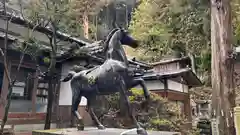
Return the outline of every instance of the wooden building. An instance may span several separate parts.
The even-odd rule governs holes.
[[[184,57],[182,58],[176,58],[168,60],[166,60],[155,63],[150,64],[153,68],[152,70],[145,74],[143,78],[146,81],[147,87],[149,90],[162,96],[163,97],[167,98],[170,102],[174,102],[180,106],[182,114],[183,114],[187,117],[189,121],[191,121],[191,117],[190,98],[189,89],[193,87],[198,87],[202,85],[201,81],[199,79],[193,71],[192,72],[191,65],[191,61],[189,57]]]
[[[20,13],[13,9],[7,6],[7,19],[9,20],[8,37],[7,60],[9,72],[11,78],[16,78],[17,80],[13,88],[12,100],[9,111],[7,125],[19,125],[26,124],[27,127],[31,126],[34,124],[40,124],[44,123],[46,111],[47,99],[47,82],[44,80],[39,80],[38,75],[36,64],[40,65],[41,72],[46,72],[48,67],[43,61],[43,57],[49,57],[49,40],[48,36],[54,33],[49,29],[45,27],[38,26],[33,33],[33,37],[38,40],[41,45],[41,48],[46,48],[42,52],[42,57],[34,57],[30,55],[26,54],[25,55],[19,72],[17,71],[17,67],[20,61],[20,56],[22,55],[19,49],[27,37],[29,29],[33,28],[34,26],[22,18]],[[61,75],[62,63],[62,57],[65,51],[71,50],[71,47],[75,45],[80,46],[84,46],[92,43],[85,39],[81,39],[72,37],[68,34],[57,31],[56,35],[59,47],[58,48],[57,64],[56,66],[57,70]],[[8,80],[3,67],[3,55],[0,58],[0,86],[1,90],[0,101],[0,119],[2,119],[4,114],[4,107],[6,104],[6,99],[8,92]],[[5,27],[4,12],[2,7],[2,3],[0,3],[0,48],[4,50]],[[55,94],[54,98],[52,124],[57,123],[58,117],[58,99],[60,83],[57,82],[58,89],[55,90]],[[91,57],[82,56],[80,60],[91,61]],[[39,59],[37,64],[36,59]]]

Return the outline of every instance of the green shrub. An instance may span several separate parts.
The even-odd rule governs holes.
[[[150,101],[148,107],[148,111],[146,111],[146,109],[143,103],[144,103],[145,99],[143,95],[143,91],[139,89],[134,88],[130,90],[130,93],[129,97],[131,104],[132,108],[137,119],[144,127],[150,130],[173,131],[180,131],[188,134],[189,135],[197,135],[197,131],[193,130],[189,130],[183,129],[184,124],[185,126],[186,120],[184,117],[180,112],[180,108],[174,103],[170,102],[165,98],[162,97],[157,94],[151,92],[150,95]],[[101,102],[99,101],[96,107],[101,108],[102,108],[100,112],[98,114],[102,113],[100,114],[106,113],[103,115],[98,115],[104,125],[107,125],[107,127],[122,128],[130,128],[133,124],[128,122],[132,121],[131,120],[128,116],[124,116],[124,117],[119,115],[119,103],[122,101],[119,101],[119,94],[113,94],[115,95],[105,96],[104,101],[102,97],[97,100],[101,100]],[[103,102],[108,102],[110,103],[104,105]]]

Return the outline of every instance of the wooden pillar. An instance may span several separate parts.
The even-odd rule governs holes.
[[[208,115],[211,116],[210,113],[211,115],[211,102],[208,101]]]
[[[0,117],[2,118],[4,114],[4,109],[6,102],[8,91],[9,84],[10,82],[8,80],[6,73],[4,72],[3,80],[1,81],[3,81],[2,86],[2,88],[0,100],[1,101],[0,108]],[[11,68],[11,61],[7,61],[9,73],[10,76]]]
[[[197,116],[200,116],[200,110],[201,108],[199,103],[197,103]]]
[[[38,82],[39,78],[38,80],[39,72],[38,70],[37,70],[34,75],[34,82],[32,92],[32,113],[35,114],[36,112],[36,96],[37,92]]]
[[[166,78],[163,79],[164,87],[164,98],[167,98],[168,96],[168,91],[167,93],[168,89],[168,82]]]
[[[185,97],[184,104],[184,111],[188,121],[191,121],[192,120],[191,111],[190,101],[190,97],[189,94]]]

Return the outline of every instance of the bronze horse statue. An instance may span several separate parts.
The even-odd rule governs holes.
[[[147,102],[150,97],[144,81],[141,77],[137,78],[133,76],[131,71],[129,69],[129,64],[125,53],[122,45],[127,45],[133,48],[139,47],[136,40],[129,36],[128,32],[120,28],[114,28],[110,33],[107,38],[105,42],[105,46],[104,51],[106,55],[105,61],[102,65],[91,68],[92,69],[83,70],[77,73],[72,71],[69,72],[68,76],[61,80],[64,82],[71,80],[71,86],[73,95],[72,96],[72,112],[77,118],[78,125],[77,126],[79,130],[83,130],[84,126],[82,118],[78,112],[78,106],[81,100],[82,95],[87,98],[88,110],[90,114],[98,129],[106,129],[100,122],[93,111],[91,106],[97,95],[109,95],[118,92],[123,95],[128,109],[128,113],[135,124],[137,129],[138,134],[148,134],[140,125],[133,114],[127,94],[128,90],[138,85],[142,87]]]

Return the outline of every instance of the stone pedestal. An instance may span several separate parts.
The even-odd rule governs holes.
[[[74,128],[66,129],[60,129],[42,130],[34,131],[33,130],[32,135],[119,135],[123,132],[127,130],[126,129],[108,128],[104,130],[99,130],[96,128],[88,127],[87,129],[86,127],[84,131],[76,131],[78,130]],[[148,131],[148,135],[182,135],[179,133],[175,132],[171,132],[155,131]],[[126,134],[124,135],[137,135],[136,131],[133,131]]]

